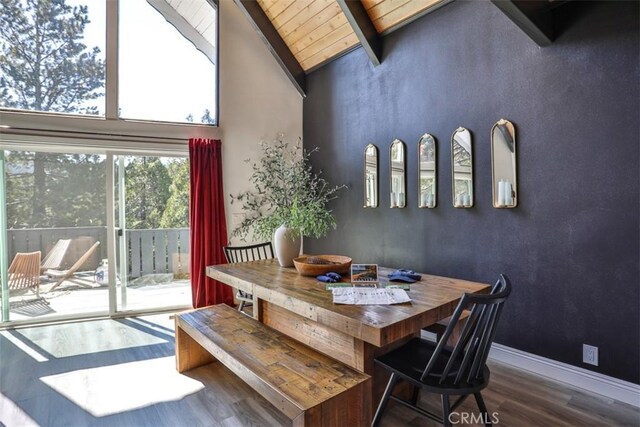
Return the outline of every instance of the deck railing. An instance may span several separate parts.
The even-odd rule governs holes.
[[[184,227],[179,229],[159,229],[127,230],[125,234],[127,239],[127,245],[129,252],[129,277],[133,278],[152,273],[189,273],[189,229]]]
[[[147,229],[125,230],[126,244],[128,252],[128,278],[136,278],[147,274],[160,273],[189,273],[189,228],[175,228],[173,229]],[[10,263],[17,252],[28,252],[41,251],[43,258],[59,239],[68,239],[87,238],[92,242],[98,241],[101,243],[96,254],[89,264],[85,265],[86,269],[95,269],[101,259],[107,259],[107,227],[69,227],[22,229],[8,229],[7,234],[8,254]]]

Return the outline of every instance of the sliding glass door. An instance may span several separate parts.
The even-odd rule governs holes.
[[[187,158],[137,156],[116,156],[116,166],[118,210],[118,269],[120,276],[120,283],[117,295],[118,311],[158,309],[189,305],[191,301],[189,274],[189,164]]]
[[[11,149],[0,151],[0,261],[2,322],[32,323],[54,319],[112,314],[125,311],[145,311],[188,306],[191,301],[189,278],[189,227],[188,223],[189,177],[187,158],[130,156],[88,151],[42,151]]]
[[[84,152],[54,152],[7,150],[3,152],[3,185],[5,197],[0,207],[6,220],[2,251],[8,265],[0,271],[7,284],[2,293],[5,311],[3,321],[36,321],[54,316],[73,316],[86,313],[97,314],[108,312],[108,281],[97,282],[94,275],[102,260],[106,257],[106,214],[105,179],[106,155]]]

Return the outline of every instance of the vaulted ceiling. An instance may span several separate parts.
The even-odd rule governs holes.
[[[256,0],[305,72],[309,71],[361,44],[338,1],[334,0]],[[382,34],[386,31],[391,30],[408,20],[444,2],[444,0],[362,0],[362,5],[378,33]]]
[[[355,48],[362,46],[374,65],[380,64],[382,57],[382,36],[454,0],[234,0],[257,30],[289,78],[303,96],[305,91],[305,75]],[[521,29],[540,46],[547,46],[553,39],[553,27],[552,10],[569,0],[490,0]]]

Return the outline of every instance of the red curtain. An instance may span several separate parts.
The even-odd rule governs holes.
[[[222,178],[222,164],[221,141],[208,139],[189,139],[190,170],[190,227],[191,273],[192,299],[194,308],[223,303],[233,305],[233,293],[230,287],[206,277],[206,266],[226,263],[222,247],[227,244],[227,236]]]

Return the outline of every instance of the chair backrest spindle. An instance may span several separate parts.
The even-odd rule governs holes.
[[[440,376],[440,383],[451,381],[451,376],[455,374],[454,385],[465,379],[469,383],[481,377],[496,331],[496,327],[501,314],[504,303],[511,292],[511,285],[509,280],[505,275],[501,275],[499,279],[493,286],[490,294],[483,295],[471,294],[465,294],[460,301],[443,335],[437,345],[421,376],[422,382],[430,375]],[[466,310],[471,310],[453,348],[447,347],[447,343],[452,335],[461,315]],[[438,360],[443,360],[443,357],[448,357],[447,362],[441,372],[434,372]]]
[[[271,242],[257,244],[246,246],[225,246],[223,249],[228,263],[246,262],[272,258],[274,257]]]
[[[14,258],[7,271],[8,275],[8,288],[11,290],[15,290],[26,289],[32,287],[38,287],[40,282],[40,273],[41,251],[29,253],[16,253]]]

